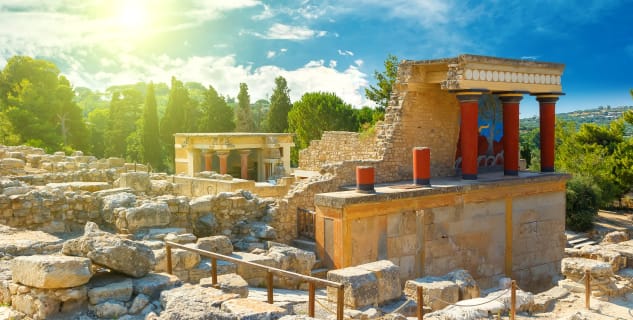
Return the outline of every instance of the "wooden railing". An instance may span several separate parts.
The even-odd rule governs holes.
[[[307,238],[313,240],[315,239],[315,213],[314,211],[302,208],[297,208],[297,231],[299,236]]]
[[[264,269],[267,271],[267,303],[273,304],[273,279],[274,274],[285,277],[295,279],[299,279],[303,281],[308,282],[309,286],[308,315],[314,318],[315,310],[315,289],[317,284],[333,287],[337,288],[337,308],[336,310],[337,320],[343,320],[344,302],[344,285],[340,283],[279,269],[272,267],[263,265],[216,253],[195,248],[188,247],[174,242],[165,241],[166,248],[167,272],[172,275],[172,266],[171,247],[194,252],[211,259],[211,269],[212,285],[217,286],[217,260],[221,260],[251,266],[249,267]]]

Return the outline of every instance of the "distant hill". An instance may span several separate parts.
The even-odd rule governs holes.
[[[580,110],[564,113],[560,113],[556,114],[557,119],[561,120],[574,122],[579,126],[585,123],[593,123],[599,125],[607,125],[612,121],[620,118],[623,112],[633,109],[633,106],[623,106],[613,107],[607,106],[609,107],[600,107],[592,109]],[[535,128],[539,127],[539,119],[537,115],[529,118],[520,119],[520,131],[525,132]],[[630,134],[633,128],[627,127],[627,133]]]

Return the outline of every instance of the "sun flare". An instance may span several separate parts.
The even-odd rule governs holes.
[[[121,7],[119,11],[118,20],[119,25],[123,28],[129,31],[133,32],[142,30],[147,24],[148,20],[147,9],[142,1],[129,0],[121,3]]]

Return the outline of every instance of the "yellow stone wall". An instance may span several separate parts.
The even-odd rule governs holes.
[[[368,197],[362,201],[339,207],[327,205],[327,193],[317,202],[316,239],[319,257],[330,257],[336,269],[370,262],[382,259],[388,259],[400,266],[402,280],[423,276],[440,276],[460,267],[468,270],[483,288],[495,286],[499,278],[508,275],[519,281],[519,285],[529,290],[539,290],[547,287],[558,272],[565,245],[564,237],[565,177],[543,181],[531,181],[515,182],[509,185],[495,184],[473,190],[465,189],[421,196],[411,197],[400,195],[384,201],[372,201]],[[334,244],[331,252],[327,252],[323,245],[325,241],[324,219],[332,219],[333,225],[332,239]],[[331,193],[335,199],[341,193]]]

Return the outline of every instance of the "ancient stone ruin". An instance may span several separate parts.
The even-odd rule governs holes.
[[[564,231],[565,185],[568,175],[553,172],[553,128],[555,100],[563,93],[560,78],[565,66],[558,64],[466,55],[454,58],[425,61],[403,61],[384,122],[376,124],[375,135],[329,131],[300,153],[299,169],[289,170],[290,135],[226,134],[178,134],[174,140],[179,172],[175,175],[153,172],[151,168],[116,158],[98,159],[80,152],[47,154],[41,149],[23,146],[0,146],[0,301],[0,318],[31,319],[248,319],[306,318],[308,283],[299,279],[274,276],[274,290],[285,290],[270,305],[264,288],[270,276],[267,270],[236,262],[211,259],[197,250],[209,251],[238,260],[309,276],[319,276],[341,285],[345,317],[357,319],[415,316],[420,308],[428,319],[474,319],[511,311],[510,288],[515,284],[518,313],[548,312],[557,300],[582,290],[587,271],[594,281],[592,296],[606,298],[630,295],[633,257],[628,233],[607,236],[600,246],[568,250]],[[522,96],[535,95],[541,109],[541,173],[522,170],[518,157],[518,108]],[[331,287],[317,289],[317,318],[334,317],[339,291]],[[166,242],[182,246],[168,249]],[[216,268],[217,284],[211,275]]]

